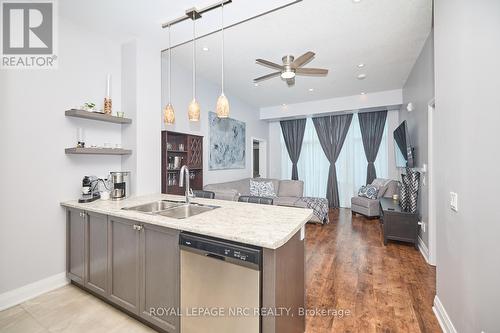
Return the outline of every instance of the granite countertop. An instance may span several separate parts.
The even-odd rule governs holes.
[[[191,202],[210,205],[221,206],[216,209],[184,219],[178,219],[120,209],[160,200],[167,200],[184,201],[185,197],[181,196],[162,194],[149,195],[132,197],[121,201],[99,200],[89,203],[79,203],[75,200],[61,203],[63,207],[74,208],[166,227],[179,230],[186,231],[262,247],[270,249],[277,249],[283,245],[305,225],[313,215],[313,211],[309,209],[279,206],[262,205],[200,198],[193,198]]]

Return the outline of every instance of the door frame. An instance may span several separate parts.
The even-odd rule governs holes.
[[[251,143],[250,170],[250,177],[253,178],[253,164],[254,160],[253,151],[253,142],[258,140],[259,144],[259,171],[261,178],[267,178],[267,140],[265,139],[260,138],[256,137],[251,137]]]
[[[436,110],[435,104],[435,100],[434,98],[429,101],[428,106],[428,171],[427,169],[428,187],[429,192],[428,195],[428,237],[429,241],[428,252],[428,263],[434,266],[436,265],[437,243],[436,209],[435,200],[435,186],[434,181],[435,177],[434,168],[434,118]]]

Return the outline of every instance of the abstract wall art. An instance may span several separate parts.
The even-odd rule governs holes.
[[[246,147],[246,123],[230,118],[218,118],[215,112],[209,112],[209,130],[210,136],[209,159],[209,170],[240,169],[245,168],[245,163],[246,157],[245,153]]]

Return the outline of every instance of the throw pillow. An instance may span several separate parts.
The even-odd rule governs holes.
[[[272,198],[276,197],[274,186],[272,182],[268,182],[262,181],[262,182],[251,180],[250,181],[250,195],[252,196],[256,196]]]
[[[259,196],[259,182],[255,181],[251,179],[250,180],[250,195],[253,196]]]
[[[378,188],[378,198],[382,197],[384,195],[388,188],[388,186],[391,181],[392,180],[388,179],[377,178],[370,184]]]
[[[360,188],[358,192],[358,196],[363,197],[374,200],[377,199],[378,193],[379,191],[377,187],[372,185],[365,185]]]

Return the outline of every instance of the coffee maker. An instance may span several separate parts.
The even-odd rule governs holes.
[[[110,198],[113,200],[121,200],[130,196],[130,172],[110,172],[109,182],[111,187]]]
[[[78,200],[79,203],[85,203],[92,202],[98,199],[100,199],[100,195],[98,190],[96,191],[97,184],[98,180],[97,177],[89,176],[85,176],[82,180],[81,196]]]

